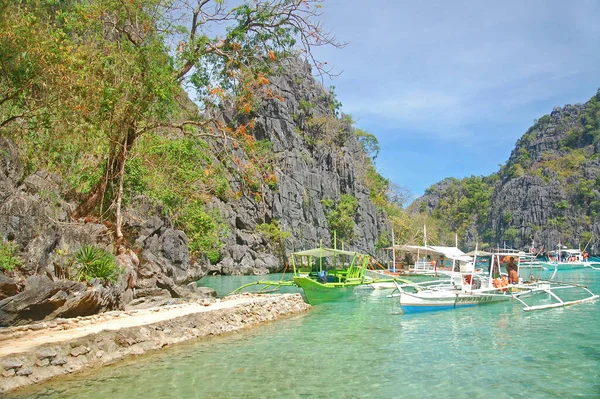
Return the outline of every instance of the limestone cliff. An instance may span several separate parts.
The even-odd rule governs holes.
[[[390,228],[385,215],[379,212],[369,198],[369,192],[361,182],[364,165],[365,152],[354,135],[352,126],[342,117],[336,115],[332,105],[334,98],[312,77],[309,65],[295,61],[288,64],[285,74],[271,78],[272,90],[280,95],[280,99],[266,100],[257,116],[257,123],[253,133],[256,139],[270,141],[275,155],[275,173],[278,181],[275,189],[264,188],[265,195],[263,200],[258,202],[251,198],[243,197],[234,202],[215,201],[212,206],[218,208],[230,227],[230,235],[220,263],[210,268],[212,273],[245,273],[281,270],[285,261],[283,253],[273,248],[273,243],[268,243],[266,237],[256,231],[257,224],[277,220],[281,229],[292,233],[284,242],[285,253],[318,246],[322,239],[323,245],[331,246],[333,234],[327,223],[327,209],[322,200],[339,201],[342,194],[349,194],[357,199],[358,207],[355,219],[355,238],[345,245],[364,252],[375,253],[375,244],[379,237],[390,235]]]
[[[542,117],[519,139],[506,164],[496,173],[490,176],[478,178],[485,187],[478,192],[482,197],[481,206],[473,209],[461,232],[466,245],[472,247],[476,240],[488,242],[493,245],[510,245],[517,248],[528,247],[534,240],[538,249],[553,250],[558,243],[569,246],[586,245],[591,238],[590,249],[598,253],[598,242],[592,238],[600,236],[600,161],[598,157],[600,146],[600,93],[586,103],[555,108],[550,114]],[[428,189],[426,195],[418,200],[414,207],[442,218],[446,217],[440,206],[449,195],[451,186],[457,191],[456,198],[472,199],[473,191],[466,190],[464,183],[476,178],[468,178],[461,181],[449,179]]]

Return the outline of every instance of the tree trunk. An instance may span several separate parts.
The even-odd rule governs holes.
[[[120,150],[116,151],[117,141],[113,142],[106,164],[106,172],[78,207],[72,215],[73,219],[77,219],[91,214],[102,200],[109,182],[113,181],[117,176],[121,175],[122,169],[124,175],[124,168],[127,154],[132,147],[137,136],[135,127],[132,123],[127,130],[126,136],[118,146]]]
[[[120,244],[123,238],[122,227],[122,219],[121,208],[123,193],[123,188],[125,169],[125,161],[120,164],[119,177],[119,184],[116,202],[115,219],[115,233],[118,245]],[[122,150],[125,159],[126,161],[127,155],[127,149],[124,144]]]

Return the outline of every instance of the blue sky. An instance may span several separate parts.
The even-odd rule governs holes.
[[[356,126],[377,136],[382,149],[376,163],[381,173],[396,183],[409,188],[415,197],[421,195],[427,187],[445,178],[490,174],[508,159],[517,139],[540,117],[551,112],[554,107],[586,102],[600,86],[600,1],[594,1],[400,1],[325,0],[323,8],[325,26],[347,45],[344,49],[321,48],[315,53],[343,74],[324,84],[334,86],[343,111],[352,115],[356,121]]]

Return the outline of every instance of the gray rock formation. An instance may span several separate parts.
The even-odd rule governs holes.
[[[134,197],[131,205],[124,210],[124,229],[127,233],[128,238],[132,241],[129,245],[142,255],[130,261],[123,259],[123,264],[131,264],[127,273],[132,276],[131,288],[135,288],[135,295],[139,297],[150,296],[168,296],[177,298],[190,296],[190,292],[183,287],[192,281],[196,281],[206,274],[208,267],[208,261],[203,258],[196,260],[190,259],[188,248],[188,239],[183,231],[174,229],[170,220],[162,215],[161,205],[143,196]]]
[[[318,246],[321,241],[327,246],[332,246],[333,233],[327,225],[327,210],[320,200],[325,199],[339,201],[343,193],[351,195],[358,199],[358,212],[356,218],[355,239],[345,245],[357,250],[375,254],[375,243],[381,235],[389,236],[391,229],[385,216],[378,212],[369,197],[368,190],[360,183],[365,154],[355,137],[351,126],[340,117],[336,117],[331,108],[333,99],[312,77],[309,64],[291,60],[285,74],[269,78],[274,92],[282,96],[283,102],[277,99],[265,100],[262,109],[259,113],[254,133],[256,140],[267,140],[271,142],[275,156],[275,174],[277,178],[277,187],[273,190],[263,187],[264,197],[260,204],[245,196],[233,203],[225,203],[217,199],[211,206],[217,208],[228,224],[232,233],[229,238],[220,263],[211,268],[207,273],[238,274],[258,274],[283,270],[289,252]],[[275,248],[256,229],[257,224],[277,220],[281,229],[292,234],[285,240],[283,253]],[[325,124],[323,130],[315,129],[310,122],[311,118],[318,120],[337,119],[333,127]]]
[[[87,290],[85,284],[67,280],[53,281],[45,276],[35,275],[28,278],[24,290],[20,293],[0,301],[0,327],[15,325],[29,324],[35,321],[50,320],[59,317],[69,317],[89,315],[115,308],[115,296],[110,288],[98,287]]]
[[[507,163],[497,173],[483,179],[493,188],[489,201],[489,212],[483,220],[478,220],[477,215],[472,215],[471,225],[462,241],[466,243],[466,248],[473,248],[476,241],[489,240],[493,246],[506,244],[515,248],[526,249],[535,241],[536,250],[553,251],[559,243],[572,247],[585,246],[590,237],[600,237],[600,162],[597,158],[600,145],[597,133],[591,128],[597,125],[596,107],[600,97],[599,93],[587,103],[555,108],[550,114],[541,118],[518,140]],[[457,180],[449,178],[430,187],[424,196],[415,201],[413,208],[431,213],[440,208],[440,201]],[[597,239],[591,241],[587,251],[600,253]]]
[[[16,281],[1,273],[0,274],[0,300],[4,299],[11,296],[16,295],[18,291],[18,285]]]
[[[597,158],[598,142],[594,143],[592,135],[584,131],[591,122],[586,120],[585,112],[594,99],[586,104],[568,105],[563,108],[557,107],[528,130],[517,143],[505,167],[500,171],[501,179],[492,196],[489,222],[487,228],[494,232],[499,242],[508,228],[517,229],[518,233],[513,245],[519,248],[526,247],[535,241],[538,249],[542,247],[547,251],[555,249],[558,243],[574,247],[585,246],[588,235],[599,237],[600,229],[599,207],[594,204],[600,197],[600,162]],[[597,242],[593,242],[588,250],[597,251]],[[522,176],[517,170],[521,167],[526,170]]]

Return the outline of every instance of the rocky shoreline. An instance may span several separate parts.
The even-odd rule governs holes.
[[[230,332],[304,312],[310,308],[298,294],[266,295],[242,294],[219,300],[205,300],[140,310],[108,312],[92,316],[69,319],[58,319],[48,322],[0,329],[0,394],[93,367],[103,366],[125,358],[193,339]]]

